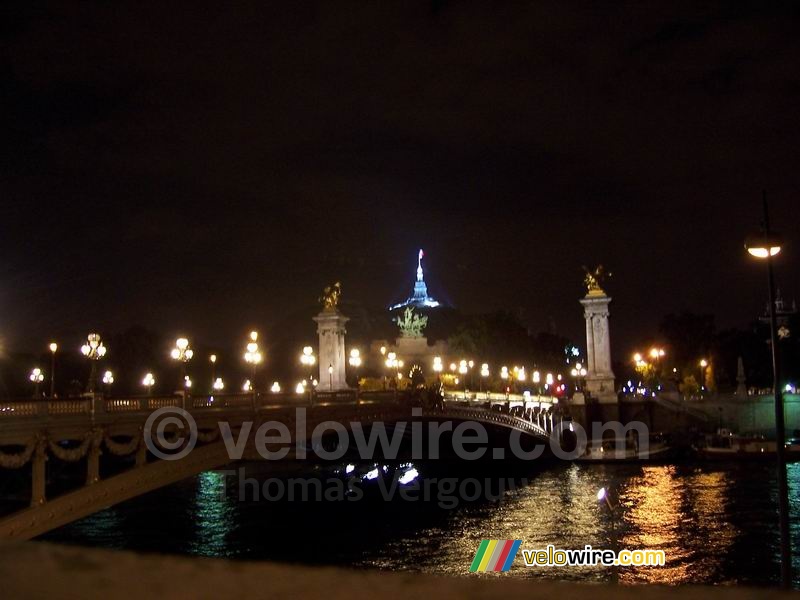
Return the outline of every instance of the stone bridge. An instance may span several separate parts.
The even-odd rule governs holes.
[[[120,502],[232,462],[218,424],[224,420],[236,436],[245,422],[253,423],[252,431],[267,421],[278,421],[294,432],[293,447],[305,446],[314,427],[329,421],[345,425],[408,422],[412,420],[478,422],[493,430],[516,431],[548,445],[558,417],[551,403],[526,401],[502,395],[480,397],[456,396],[428,405],[396,391],[369,392],[345,391],[308,394],[260,393],[190,396],[111,398],[95,395],[63,400],[49,399],[0,402],[0,469],[20,469],[31,465],[31,506],[0,519],[0,538],[29,539]],[[148,449],[144,432],[150,418],[159,409],[176,415],[181,410],[196,424],[196,446],[179,459],[161,460]],[[81,461],[86,463],[85,485],[51,499],[47,495],[48,473],[60,464]],[[178,424],[168,424],[164,430],[167,441],[174,440],[176,448],[161,448],[163,456],[182,450],[178,438],[186,440],[188,431],[180,432]],[[102,454],[116,458],[117,468],[106,478],[101,477]],[[242,460],[259,459],[250,436]],[[304,423],[298,428],[298,414]]]

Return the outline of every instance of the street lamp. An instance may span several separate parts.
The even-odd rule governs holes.
[[[101,359],[106,353],[106,348],[103,343],[99,334],[92,333],[87,336],[87,342],[81,348],[81,352],[91,363],[91,368],[90,377],[87,388],[88,393],[93,393],[95,389],[97,374],[97,361]]]
[[[53,398],[55,394],[55,370],[56,354],[58,347],[57,343],[51,342],[49,345],[49,349],[51,353],[51,365],[50,388],[50,397]]]
[[[357,391],[359,388],[358,368],[362,365],[362,360],[360,356],[360,350],[355,348],[350,350],[350,355],[348,361],[350,365],[355,371],[356,387]]]
[[[464,392],[466,398],[467,388],[467,377],[466,377],[468,370],[468,360],[461,360],[458,367],[458,373],[462,375],[464,383]]]
[[[705,371],[709,364],[707,360],[704,358],[699,361],[700,371],[700,379],[699,383],[701,391],[703,389],[705,380]]]
[[[388,352],[385,364],[387,368],[395,370],[395,377],[393,380],[396,387],[399,387],[399,381],[403,378],[399,370],[404,366],[404,362],[398,358],[396,352]]]
[[[35,367],[31,372],[29,376],[30,381],[34,383],[34,398],[38,398],[40,385],[44,379],[44,375],[39,367]]]
[[[278,393],[281,391],[281,387],[279,383],[280,382],[274,381],[270,389],[271,393]]]
[[[193,356],[193,351],[189,346],[189,342],[187,338],[180,337],[175,341],[175,346],[171,351],[171,358],[179,362],[181,369],[181,383],[184,384],[186,379],[186,365]]]
[[[489,367],[487,363],[483,363],[480,370],[481,382],[481,393],[483,390],[484,385],[483,382],[487,380],[490,374]],[[487,397],[488,395],[488,385],[487,387]]]
[[[215,354],[211,354],[209,358],[211,365],[211,378],[212,390],[213,388],[213,383],[215,380],[215,372],[217,359],[217,355]]]
[[[155,383],[155,379],[152,373],[148,372],[144,377],[142,381],[142,384],[147,390],[148,395],[152,395],[152,388]]]
[[[222,378],[218,377],[217,377],[214,382],[212,386],[214,390],[214,391],[219,392],[223,391],[225,386]]]
[[[766,260],[769,300],[770,335],[773,370],[773,384],[776,438],[776,445],[779,509],[779,518],[781,561],[781,576],[783,588],[791,588],[791,551],[789,525],[789,508],[785,448],[785,431],[784,410],[780,378],[780,368],[776,312],[775,307],[775,286],[772,259],[780,253],[782,246],[780,237],[770,231],[767,200],[764,192],[763,199],[763,220],[761,233],[746,240],[745,247],[750,255],[758,259]]]
[[[106,393],[108,393],[108,389],[110,385],[114,383],[114,377],[112,371],[108,370],[104,372],[102,379],[102,383],[105,389]]]
[[[252,376],[253,390],[255,385],[257,368],[263,358],[257,342],[258,334],[255,330],[250,333],[250,340],[247,344],[244,356],[245,361],[251,365],[252,369]]]
[[[442,360],[440,356],[435,356],[433,360],[433,369],[436,374],[437,372],[437,380],[440,380],[441,376],[441,373],[443,369],[443,365]]]
[[[307,378],[309,382],[313,379],[313,368],[316,362],[316,358],[313,352],[313,348],[310,346],[305,346],[302,350],[300,357],[301,364],[305,366],[308,370],[308,376]]]

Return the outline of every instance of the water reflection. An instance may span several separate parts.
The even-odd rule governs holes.
[[[195,529],[193,538],[188,545],[190,553],[203,556],[229,557],[235,555],[239,552],[229,544],[228,538],[237,522],[237,514],[235,498],[225,493],[225,475],[219,472],[210,471],[200,474],[197,478],[197,488],[192,512],[194,516]]]
[[[50,539],[104,546],[189,554],[466,575],[481,539],[521,539],[523,548],[545,548],[549,543],[563,549],[595,548],[664,550],[668,562],[664,567],[526,567],[518,557],[509,573],[471,574],[480,577],[513,577],[633,583],[774,583],[778,580],[777,505],[774,469],[771,464],[733,465],[556,465],[540,473],[504,478],[496,474],[462,473],[490,486],[488,497],[500,496],[501,501],[479,500],[448,508],[436,500],[436,481],[453,475],[447,466],[418,463],[387,467],[374,464],[344,465],[314,473],[261,471],[260,477],[357,478],[365,492],[361,500],[289,502],[239,501],[237,480],[228,476],[227,495],[221,496],[224,474],[211,472],[130,501],[44,536]],[[400,486],[433,485],[432,501],[384,500],[377,491],[379,478],[396,475]],[[793,536],[800,536],[800,465],[789,466]],[[600,487],[608,488],[613,510],[596,499]]]

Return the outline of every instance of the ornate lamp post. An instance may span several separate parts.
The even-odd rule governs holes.
[[[503,381],[503,385],[505,389],[506,400],[509,400],[509,395],[510,387],[508,383],[510,376],[509,371],[507,366],[502,366],[501,369],[500,376]]]
[[[181,337],[176,340],[175,345],[171,352],[171,358],[179,362],[181,367],[181,385],[186,387],[187,376],[186,373],[186,365],[193,356],[193,351],[189,346],[189,340]]]
[[[484,384],[483,382],[487,380],[490,374],[489,367],[488,363],[482,363],[480,371],[481,380],[480,391],[483,392]],[[487,396],[488,398],[489,389],[486,385],[487,391]]]
[[[350,355],[348,361],[351,367],[353,367],[355,373],[356,387],[357,393],[359,389],[359,383],[358,370],[362,364],[362,360],[360,356],[360,350],[355,348],[350,350]]]
[[[704,357],[699,363],[700,369],[700,378],[699,382],[700,390],[702,391],[704,386],[705,378],[705,373],[709,363]]]
[[[247,343],[244,358],[247,363],[251,365],[252,370],[251,387],[251,391],[255,391],[255,387],[257,368],[263,358],[257,342],[258,338],[258,334],[255,330],[250,333],[250,341]]]
[[[148,396],[152,396],[152,389],[155,383],[155,379],[152,373],[148,372],[144,377],[142,381],[142,385],[146,388]]]
[[[57,343],[51,342],[49,345],[49,349],[51,353],[51,364],[50,387],[50,397],[54,399],[55,393],[55,372],[56,354],[58,347]]]
[[[211,385],[213,390],[213,384],[216,378],[216,370],[217,354],[211,354],[209,358],[211,365]]]
[[[467,383],[468,363],[466,360],[461,360],[458,367],[458,372],[462,377],[464,385],[464,390],[465,400],[468,389]]]
[[[396,352],[388,352],[387,357],[385,364],[387,368],[395,370],[395,386],[398,386],[401,378],[400,371],[404,364],[402,360],[398,359]]]
[[[97,375],[97,361],[104,357],[106,352],[106,348],[103,343],[99,334],[92,333],[87,336],[87,342],[81,348],[81,352],[86,358],[90,360],[91,366],[90,378],[87,387],[87,391],[92,394],[95,390]]]
[[[217,377],[213,383],[212,387],[215,392],[221,392],[223,391],[225,386],[224,383],[223,379],[221,377]]]
[[[435,356],[433,360],[433,367],[432,365],[433,370],[436,374],[437,378],[437,384],[441,387],[441,373],[443,370],[443,365],[442,360],[440,356]]]
[[[44,379],[44,375],[39,367],[35,367],[31,372],[29,376],[30,381],[34,383],[34,398],[38,398],[40,394],[39,395],[40,385]]]
[[[104,372],[102,379],[102,383],[104,387],[104,392],[108,393],[110,385],[114,383],[114,377],[112,371],[108,370]]]
[[[574,367],[570,371],[571,376],[575,379],[575,391],[581,391],[582,387],[582,380],[587,374],[587,370],[583,367],[581,363],[576,363]]]
[[[300,357],[301,364],[305,366],[308,371],[308,375],[307,380],[310,382],[313,376],[313,368],[316,363],[316,358],[313,352],[313,348],[310,346],[305,346],[302,350]]]
[[[781,385],[777,322],[775,308],[775,286],[773,268],[773,258],[780,253],[782,246],[781,238],[770,231],[768,208],[765,193],[763,199],[763,220],[761,233],[746,240],[745,247],[750,255],[758,259],[766,261],[767,279],[769,298],[770,337],[773,369],[773,384],[776,439],[776,445],[778,488],[781,561],[781,576],[783,588],[790,588],[792,579],[790,534],[789,527],[789,507],[785,449],[785,432],[784,409]]]

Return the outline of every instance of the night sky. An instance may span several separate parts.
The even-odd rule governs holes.
[[[0,336],[5,351],[43,349],[51,337],[76,346],[88,330],[119,331],[137,324],[214,343],[280,322],[287,313],[315,301],[322,287],[340,278],[346,299],[377,309],[410,294],[419,246],[425,249],[430,294],[469,313],[503,308],[519,310],[533,331],[550,328],[582,342],[582,266],[601,262],[612,271],[612,346],[618,356],[655,334],[662,315],[685,309],[716,314],[718,326],[743,326],[764,309],[765,273],[743,253],[742,238],[759,225],[761,190],[767,188],[776,225],[791,243],[799,237],[800,19],[792,4],[758,2],[734,8],[721,3],[602,3],[320,2],[316,3],[28,2],[4,3],[0,11]],[[797,252],[790,244],[778,265],[778,282],[789,299],[798,292]]]

